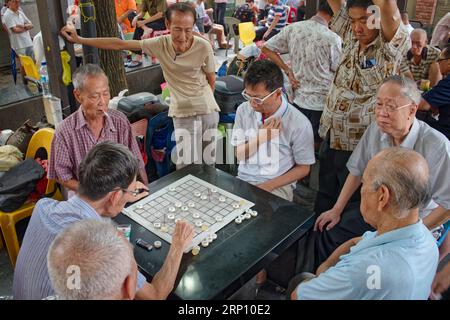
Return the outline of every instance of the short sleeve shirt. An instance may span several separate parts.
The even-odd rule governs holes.
[[[15,33],[10,29],[18,25],[22,25],[22,26],[26,23],[32,23],[20,9],[16,13],[8,8],[2,18],[2,22],[7,26],[8,32],[12,49],[17,50],[29,47],[33,45],[31,37],[29,31],[19,33]]]
[[[143,52],[158,59],[161,65],[164,77],[167,83],[170,93],[170,101],[169,116],[174,117],[185,117],[206,114],[220,110],[215,100],[213,92],[207,81],[206,73],[215,73],[215,60],[212,48],[209,42],[200,37],[194,36],[192,46],[187,52],[180,54],[176,54],[172,44],[171,36],[168,35],[139,41]]]
[[[381,32],[375,40],[359,54],[359,41],[355,38],[351,29],[351,24],[346,7],[342,6],[341,10],[334,17],[332,23],[332,30],[342,37],[343,47],[342,59],[335,76],[320,123],[319,134],[323,139],[330,133],[330,148],[337,150],[351,151],[356,147],[366,128],[374,120],[374,108],[377,90],[385,78],[398,73],[401,62],[410,45],[410,38],[405,26],[401,23],[393,38],[390,42],[386,42]]]
[[[429,79],[429,72],[431,64],[438,61],[439,56],[441,51],[429,45],[425,48],[427,48],[427,54],[425,58],[420,61],[419,65],[414,63],[413,59],[408,59],[406,55],[401,65],[401,72],[404,73],[410,71],[412,74],[415,81],[418,81],[422,79]]]

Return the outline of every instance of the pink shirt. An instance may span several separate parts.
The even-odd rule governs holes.
[[[79,181],[78,168],[81,162],[90,149],[99,143],[106,141],[116,142],[127,146],[130,150],[139,160],[141,177],[145,177],[145,183],[147,179],[144,163],[136,140],[132,133],[130,124],[127,118],[120,111],[112,110],[108,110],[103,129],[97,141],[92,132],[89,128],[80,107],[78,111],[67,117],[56,130],[52,141],[50,159],[48,171],[48,178],[62,181],[66,181],[74,179]]]

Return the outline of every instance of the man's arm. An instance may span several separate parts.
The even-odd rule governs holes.
[[[433,62],[430,66],[429,73],[430,86],[433,87],[440,81],[442,80],[442,74],[441,74],[439,66],[437,62]]]
[[[401,17],[398,8],[396,0],[373,0],[374,5],[378,6],[380,8],[381,20],[381,28],[384,37],[387,42],[390,42],[394,37],[400,25],[401,21]]]
[[[194,234],[194,230],[193,226],[184,221],[178,221],[175,227],[171,245],[167,256],[162,267],[154,276],[152,282],[144,285],[136,294],[136,299],[157,300],[162,300],[167,298],[167,297],[173,289],[185,247],[191,242]]]
[[[332,10],[334,14],[338,13],[343,5],[345,4],[345,0],[328,0],[328,3]]]
[[[345,254],[349,253],[351,248],[352,247],[358,243],[362,238],[363,237],[358,237],[351,239],[344,243],[335,250],[325,262],[320,265],[316,272],[317,277],[318,276],[322,273],[329,269],[331,267],[335,266],[338,262],[340,257]]]
[[[128,9],[125,13],[118,17],[117,16],[117,21],[119,24],[123,22],[124,20],[128,18],[128,15],[132,13],[132,12],[136,10],[134,9]]]
[[[348,202],[352,196],[361,184],[361,176],[354,176],[349,173],[336,203],[335,204],[332,209],[329,210],[322,213],[317,219],[314,226],[314,230],[318,230],[322,231],[326,224],[327,226],[326,230],[329,230],[335,226],[340,220],[340,218]]]
[[[79,44],[86,45],[94,47],[101,49],[110,50],[122,50],[141,51],[140,41],[136,40],[122,40],[118,38],[110,37],[112,38],[87,38],[79,37],[76,32],[75,28],[71,25],[67,25],[61,29],[61,33],[68,41]]]
[[[273,29],[275,28],[279,21],[281,17],[280,15],[276,15],[274,19],[270,25],[268,29],[265,33],[263,37],[264,40],[267,36],[269,36]]]
[[[78,187],[79,183],[77,180],[73,179],[65,181],[58,181],[61,185],[67,189],[68,189],[72,191],[77,192]]]
[[[283,60],[278,53],[270,49],[266,46],[265,45],[262,49],[262,53],[264,54],[279,67],[285,72],[288,77],[292,87],[295,90],[299,85],[299,81],[296,79],[292,70],[287,64],[285,64]]]
[[[14,33],[22,33],[26,31],[26,29],[24,25],[16,25],[15,27],[11,27],[10,30]]]
[[[215,88],[215,84],[216,76],[215,72],[210,72],[212,73],[205,73],[207,81],[210,86],[212,90],[213,92]]]
[[[443,224],[449,220],[450,218],[450,210],[446,209],[441,206],[439,206],[433,210],[430,214],[423,219],[423,222],[427,228],[431,230]]]
[[[408,78],[414,81],[414,78],[412,73],[410,72],[412,71],[407,70],[409,71],[404,72],[403,75]]]
[[[294,167],[284,174],[274,179],[269,180],[261,184],[257,185],[260,188],[270,192],[278,188],[288,185],[301,179],[308,175],[310,171],[310,165],[306,165],[296,164]]]

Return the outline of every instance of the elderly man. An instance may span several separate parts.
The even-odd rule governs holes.
[[[104,142],[97,145],[90,150],[80,165],[79,172],[79,185],[77,195],[66,201],[59,202],[48,198],[41,200],[37,203],[27,229],[18,258],[14,274],[13,293],[15,299],[42,299],[49,296],[54,295],[47,268],[47,252],[52,242],[58,234],[75,222],[89,219],[100,220],[117,216],[123,209],[126,203],[135,201],[148,195],[148,191],[142,191],[143,185],[136,181],[139,167],[137,160],[125,146],[110,142]],[[143,274],[138,274],[137,279],[136,298],[143,299],[165,299],[173,288],[184,249],[191,242],[193,235],[193,227],[185,222],[181,221],[176,225],[170,249],[161,270],[156,274],[151,283],[147,283]],[[103,268],[113,268],[108,264],[99,264],[95,266],[97,272],[104,272],[111,275],[112,270],[103,270]],[[72,252],[73,255],[85,254],[84,250],[80,252]]]
[[[439,66],[437,61],[439,57],[440,50],[427,44],[428,43],[426,30],[420,29],[414,29],[411,33],[411,38],[412,48],[407,53],[402,63],[401,68],[402,74],[416,81],[425,80],[429,80],[431,88],[434,86],[440,81],[442,77],[439,70]]]
[[[286,27],[277,35],[264,44],[262,51],[269,59],[273,61],[285,72],[289,79],[290,85],[294,94],[293,103],[311,122],[314,134],[314,139],[317,149],[320,144],[321,140],[318,134],[320,120],[335,72],[340,62],[342,42],[339,36],[327,28],[333,13],[326,0],[322,0],[316,15],[309,20],[298,23],[294,23]],[[289,54],[290,67],[285,63],[279,54]]]
[[[82,220],[72,224],[60,233],[53,241],[48,251],[47,262],[48,273],[57,299],[70,300],[131,300],[135,298],[138,275],[138,269],[133,253],[133,248],[127,240],[117,232],[117,230],[111,222],[103,220]],[[80,277],[79,288],[75,289],[67,285],[68,281],[74,278],[75,273],[66,273],[72,266],[78,267]]]
[[[408,33],[401,21],[399,11],[395,0],[348,0],[345,5],[345,0],[327,0],[335,15],[330,26],[343,40],[343,56],[339,65],[320,121],[319,134],[324,140],[319,153],[320,166],[319,171],[319,188],[315,204],[315,212],[319,213],[330,209],[336,201],[348,173],[345,164],[365,131],[374,118],[374,105],[376,92],[383,79],[391,75],[396,74],[410,43]],[[372,15],[371,10],[375,4],[379,9]]]
[[[362,177],[363,185],[361,192],[361,210],[364,220],[377,231],[367,231],[360,237],[350,239],[339,247],[333,253],[318,269],[316,277],[300,284],[292,293],[291,298],[300,300],[315,299],[350,299],[361,300],[388,299],[397,300],[401,299],[426,300],[430,294],[431,286],[438,262],[438,252],[435,241],[419,217],[419,207],[427,202],[429,197],[428,170],[427,161],[417,152],[403,148],[396,147],[383,150],[369,161]]]
[[[196,20],[196,11],[189,3],[177,3],[170,6],[165,14],[166,26],[171,31],[169,35],[139,41],[135,40],[126,41],[115,38],[86,38],[78,37],[73,27],[67,26],[62,29],[62,34],[70,41],[103,49],[120,50],[142,51],[150,56],[155,56],[160,62],[170,93],[170,103],[169,114],[173,119],[177,144],[177,151],[179,155],[183,152],[183,157],[179,157],[177,161],[178,168],[193,162],[198,163],[205,162],[209,164],[215,163],[215,144],[209,141],[214,140],[219,118],[218,114],[219,108],[214,98],[213,91],[215,83],[215,63],[213,51],[208,41],[200,37],[193,37],[193,31]],[[210,154],[203,155],[203,151],[210,149]],[[212,148],[207,148],[210,144],[214,144]]]
[[[437,130],[444,134],[450,140],[450,45],[447,45],[440,54],[438,61],[440,70],[444,78],[434,87],[429,91],[423,95],[423,99],[419,106],[419,109],[424,111],[431,110],[431,112],[438,115],[438,121],[430,121],[429,124]]]
[[[335,205],[329,210],[321,214],[316,221],[314,229],[320,231],[316,244],[316,265],[324,260],[340,245],[349,239],[361,235],[366,231],[371,230],[371,225],[366,224],[355,203],[348,203],[350,198],[361,185],[363,173],[370,159],[381,150],[394,146],[399,146],[414,150],[419,153],[427,160],[430,171],[431,200],[421,207],[419,212],[425,226],[432,230],[437,229],[436,238],[441,231],[440,226],[450,218],[450,186],[448,179],[450,164],[450,143],[446,137],[425,123],[414,118],[420,101],[420,94],[413,81],[404,77],[394,76],[387,79],[378,91],[375,110],[376,122],[371,125],[364,134],[347,163],[347,167],[350,173],[347,177],[343,188]]]
[[[110,95],[108,79],[102,69],[98,65],[88,64],[78,69],[73,77],[74,94],[80,105],[78,111],[67,117],[56,130],[52,143],[48,173],[48,178],[56,180],[69,191],[76,192],[78,188],[79,173],[78,169],[81,162],[90,149],[100,142],[109,141],[120,143],[128,147],[139,161],[140,172],[139,170],[140,179],[144,184],[148,183],[145,167],[137,142],[132,133],[130,124],[126,117],[119,111],[108,109]]]
[[[245,102],[238,107],[231,142],[236,148],[236,156],[239,162],[238,177],[263,189],[289,201],[293,201],[293,188],[296,182],[309,174],[311,164],[315,163],[313,144],[313,134],[311,126],[307,118],[287,101],[282,92],[283,82],[283,74],[279,67],[273,62],[266,60],[253,62],[247,71],[244,80],[245,89],[243,96],[250,102]]]

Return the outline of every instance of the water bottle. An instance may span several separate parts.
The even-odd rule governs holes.
[[[48,73],[47,66],[45,61],[43,61],[41,65],[41,67],[39,71],[40,75],[40,82],[42,89],[43,96],[44,98],[48,98],[52,96],[50,92],[49,83],[49,78]]]

